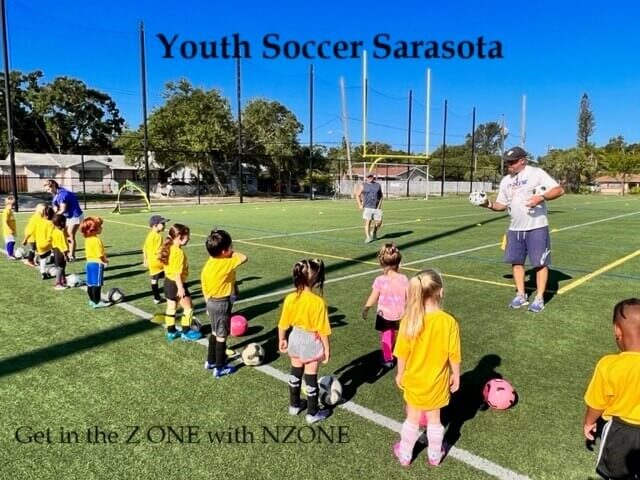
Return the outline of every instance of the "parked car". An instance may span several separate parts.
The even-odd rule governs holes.
[[[193,184],[186,182],[178,180],[172,180],[165,184],[160,186],[158,191],[163,195],[166,195],[170,197],[181,196],[192,196],[197,194],[197,186]]]

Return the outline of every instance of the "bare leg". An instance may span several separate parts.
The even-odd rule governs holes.
[[[520,265],[514,264],[512,267],[513,276],[517,292],[520,295],[525,295],[525,284],[524,280],[525,274],[524,265]]]
[[[549,270],[547,266],[543,266],[536,271],[536,298],[544,298],[544,292],[545,292],[548,279]]]
[[[366,235],[366,241],[369,241],[370,239],[370,229],[371,221],[370,219],[366,219],[364,225],[365,237]]]
[[[67,232],[69,248],[69,253],[70,257],[75,258],[76,248],[76,234],[80,225],[67,225]]]

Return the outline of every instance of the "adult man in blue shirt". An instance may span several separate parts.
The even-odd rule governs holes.
[[[63,214],[66,218],[66,228],[69,246],[69,261],[75,261],[76,243],[76,234],[83,219],[83,213],[76,195],[72,192],[61,186],[53,179],[49,179],[44,184],[45,190],[53,195],[52,205],[56,214]]]
[[[355,195],[359,208],[363,210],[363,214],[365,234],[365,243],[369,243],[377,239],[377,233],[382,224],[382,213],[381,206],[383,197],[381,185],[376,182],[373,174],[369,173],[364,184],[358,185]]]

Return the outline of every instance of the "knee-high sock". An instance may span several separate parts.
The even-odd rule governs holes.
[[[165,324],[167,328],[168,331],[172,332],[176,330],[175,327],[175,321],[176,307],[174,306],[170,307],[168,304],[165,311]]]
[[[419,426],[410,422],[407,419],[402,425],[401,431],[400,448],[400,454],[403,458],[410,459],[412,458],[413,452],[414,447],[419,435]]]
[[[427,429],[428,455],[430,459],[439,461],[442,456],[442,447],[444,435],[444,426],[440,424],[435,425],[431,424],[428,424]]]
[[[307,395],[307,413],[310,415],[316,415],[318,411],[318,393],[317,374],[305,374],[304,376],[306,385]]]
[[[159,285],[157,280],[152,280],[151,283],[151,287],[154,299],[157,300],[161,300],[160,291]]]
[[[301,384],[303,372],[303,367],[293,367],[292,365],[290,372],[289,380],[290,406],[296,407],[300,407],[300,400]]]
[[[395,330],[390,329],[380,332],[380,343],[384,362],[389,362],[393,361],[393,350],[395,338]]]
[[[216,339],[214,335],[210,334],[208,338],[207,361],[210,364],[214,364],[215,366],[216,350]]]
[[[46,273],[47,257],[43,258],[41,256],[39,260],[40,272],[41,274],[45,274]]]
[[[227,357],[226,356],[226,338],[221,342],[216,339],[215,344],[215,366],[221,368],[226,364]]]
[[[190,308],[188,309],[184,309],[183,314],[180,321],[182,328],[183,331],[187,331],[190,329],[193,317],[193,310],[194,309]]]
[[[6,248],[7,254],[9,257],[13,257],[14,255],[14,251],[15,241],[9,241],[8,243],[7,241]]]

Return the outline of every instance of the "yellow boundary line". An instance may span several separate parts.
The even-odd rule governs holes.
[[[558,290],[558,294],[561,295],[571,290],[604,273],[614,268],[639,255],[640,255],[640,250],[636,250],[636,251],[619,259],[604,266],[595,271],[584,276],[568,284]]]

